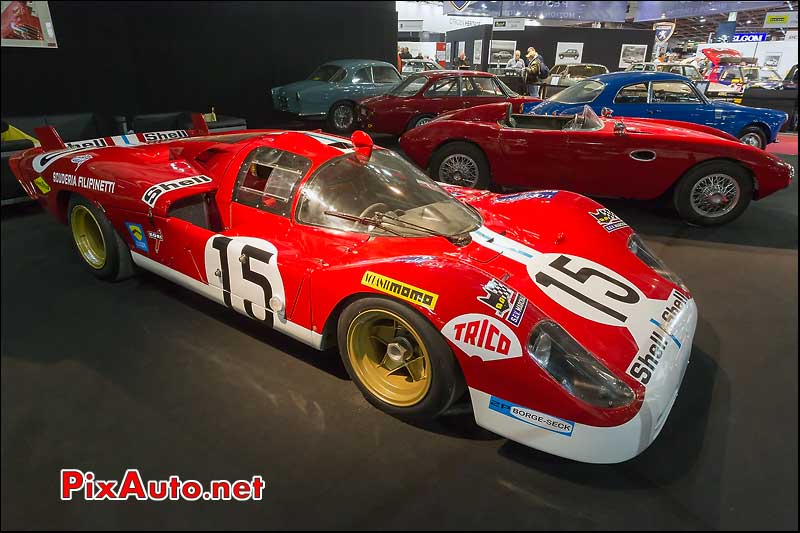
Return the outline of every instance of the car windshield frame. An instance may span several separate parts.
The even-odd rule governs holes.
[[[516,98],[522,96],[514,91],[509,87],[498,77],[494,77],[495,81],[500,85],[502,91],[506,93],[506,97],[507,96],[511,98]]]
[[[307,81],[316,81],[332,83],[337,81],[341,81],[346,75],[346,69],[338,65],[332,64],[323,64],[318,67],[308,76]],[[332,73],[324,79],[320,78],[315,80],[315,75],[316,75],[326,68],[332,69]]]
[[[390,96],[407,97],[412,97],[417,95],[428,86],[430,78],[421,72],[416,72],[410,74],[388,93]],[[425,79],[424,83],[413,93],[401,91],[419,79]]]
[[[772,82],[783,81],[777,71],[771,68],[752,66],[743,66],[741,70],[745,80],[748,82]],[[757,71],[758,78],[754,79],[747,75],[748,72]],[[766,72],[769,73],[770,77],[765,79],[761,74]]]
[[[572,69],[581,69],[585,70],[594,69],[599,69],[601,72],[592,73],[581,77],[586,78],[609,73],[608,72],[607,68],[602,65],[592,64],[566,64],[566,73],[571,77],[575,75],[580,75],[579,71],[573,74]]]
[[[588,104],[596,100],[605,90],[608,84],[596,79],[587,78],[569,87],[547,99],[546,101],[569,105]],[[565,101],[561,98],[574,94],[578,94],[585,86],[590,84],[597,84],[598,86],[592,97],[593,98],[575,101]]]
[[[375,237],[392,237],[411,238],[430,237],[432,233],[413,228],[412,223],[443,234],[448,238],[467,234],[481,227],[484,221],[477,210],[459,200],[402,157],[390,150],[375,148],[367,160],[364,155],[357,152],[347,153],[330,159],[311,172],[298,188],[293,214],[295,224]],[[333,167],[343,163],[349,164],[352,172],[353,165],[363,168],[368,175],[360,177],[374,180],[375,184],[384,185],[390,193],[402,196],[406,192],[401,188],[395,188],[399,183],[387,181],[400,176],[392,173],[392,169],[408,171],[402,175],[406,183],[418,184],[413,193],[422,195],[429,194],[431,199],[438,198],[438,201],[409,208],[393,208],[384,203],[387,209],[379,209],[364,218],[371,218],[378,212],[397,219],[398,223],[383,221],[390,231],[375,225],[363,224],[343,219],[334,215],[324,215],[325,210],[353,217],[359,217],[364,214],[343,208],[343,195],[339,193],[332,195],[331,201],[326,203],[324,194],[317,194],[326,185],[318,180],[337,179],[338,175],[328,174]],[[463,215],[464,226],[446,231],[441,224],[452,224],[457,215]],[[421,216],[405,219],[406,215],[418,210]],[[399,163],[394,167],[383,164],[388,160],[383,158]],[[430,216],[439,214],[440,218],[438,225]],[[307,207],[307,202],[318,202],[317,206]],[[367,195],[361,188],[358,200]],[[308,214],[319,220],[313,220]]]

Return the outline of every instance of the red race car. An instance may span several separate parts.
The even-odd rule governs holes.
[[[745,210],[751,199],[759,200],[789,185],[795,174],[793,166],[763,150],[744,144],[734,137],[711,127],[678,121],[599,117],[586,105],[582,113],[560,116],[514,115],[508,104],[492,104],[446,114],[424,126],[407,132],[400,140],[401,149],[421,168],[428,169],[431,177],[440,182],[485,189],[492,185],[523,189],[551,188],[568,190],[599,197],[615,197],[641,200],[669,196],[679,215],[692,223],[703,225],[719,225],[733,220]]]
[[[365,131],[400,136],[406,131],[428,122],[439,114],[479,105],[500,102],[510,102],[514,110],[522,113],[523,102],[541,102],[539,98],[518,95],[492,74],[475,71],[450,71],[441,70],[420,73],[408,77],[390,93],[365,99],[359,102],[356,109],[356,119]]]
[[[591,199],[569,192],[551,190],[505,196],[448,186],[443,188],[395,153],[373,146],[369,136],[358,130],[350,139],[313,132],[243,131],[209,136],[201,118],[195,118],[195,131],[160,132],[91,140],[65,146],[51,127],[36,132],[43,146],[11,157],[11,167],[25,190],[71,230],[79,257],[91,273],[104,280],[129,276],[133,265],[156,273],[320,350],[337,345],[347,371],[369,403],[404,419],[426,419],[442,414],[468,388],[477,424],[513,440],[561,456],[593,463],[621,462],[637,455],[657,437],[676,397],[690,354],[698,312],[688,290],[623,221]]]

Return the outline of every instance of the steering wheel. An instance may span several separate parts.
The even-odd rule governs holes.
[[[370,216],[382,210],[387,210],[389,206],[384,203],[380,202],[379,203],[375,203],[369,206],[363,210],[359,216],[361,218],[365,218]]]

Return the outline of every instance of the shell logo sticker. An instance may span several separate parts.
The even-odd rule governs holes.
[[[44,180],[42,176],[40,176],[32,181],[41,192],[43,194],[47,194],[52,190],[48,183]]]

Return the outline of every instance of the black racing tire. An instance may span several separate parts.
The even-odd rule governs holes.
[[[352,133],[355,129],[356,125],[355,104],[350,101],[338,101],[329,110],[327,117],[327,126],[329,131],[333,133],[342,135]],[[338,124],[337,112],[342,112],[349,113],[350,118],[348,124]]]
[[[398,301],[382,297],[364,297],[353,302],[344,309],[339,317],[337,327],[337,337],[341,359],[350,377],[367,401],[379,409],[395,417],[410,421],[432,420],[446,411],[465,391],[466,385],[458,363],[444,337],[423,315]],[[368,356],[361,357],[367,364],[361,362],[358,356],[359,349],[350,347],[364,346],[359,344],[360,329],[370,316],[398,317],[413,329],[427,351],[426,378],[429,382],[426,389],[418,399],[410,399],[414,404],[400,405],[390,397],[382,396],[375,386],[376,381],[379,389],[383,383],[388,387],[395,387],[399,382],[401,387],[415,387],[410,373],[406,375],[400,370],[401,381],[381,381],[380,377],[363,369],[370,365]],[[375,352],[385,350],[380,342],[375,341]],[[382,372],[381,367],[369,366]],[[390,395],[394,389],[387,388]],[[355,352],[351,359],[351,351]]]
[[[742,129],[738,136],[739,139],[746,144],[757,147],[758,148],[765,149],[768,143],[765,133],[761,127],[755,125],[751,125]],[[758,145],[746,141],[749,139],[757,139]]]
[[[67,215],[67,220],[71,230],[76,251],[85,267],[97,278],[109,281],[118,281],[131,277],[135,272],[129,248],[102,211],[90,201],[80,195],[72,194],[69,201]],[[97,252],[102,246],[104,258],[100,259]]]
[[[492,183],[489,163],[483,151],[477,146],[471,143],[460,141],[446,144],[436,150],[431,158],[430,169],[430,175],[433,180],[456,185],[460,185],[477,189],[489,189]],[[474,184],[466,184],[453,179],[446,179],[441,175],[442,165],[449,157],[459,155],[464,156],[473,162],[476,166],[478,175]]]
[[[406,131],[412,130],[420,125],[420,122],[426,123],[433,119],[436,116],[432,114],[421,114],[414,117],[409,121]]]
[[[673,204],[680,217],[690,223],[703,226],[716,226],[728,223],[739,217],[747,207],[752,199],[754,186],[753,181],[747,170],[732,161],[710,161],[697,165],[685,174],[674,189]],[[722,175],[724,180],[731,185],[730,180],[735,181],[735,186],[738,190],[738,197],[735,205],[726,212],[716,216],[709,216],[703,209],[692,202],[692,194],[696,186],[701,187],[700,181],[709,178],[713,175]]]

